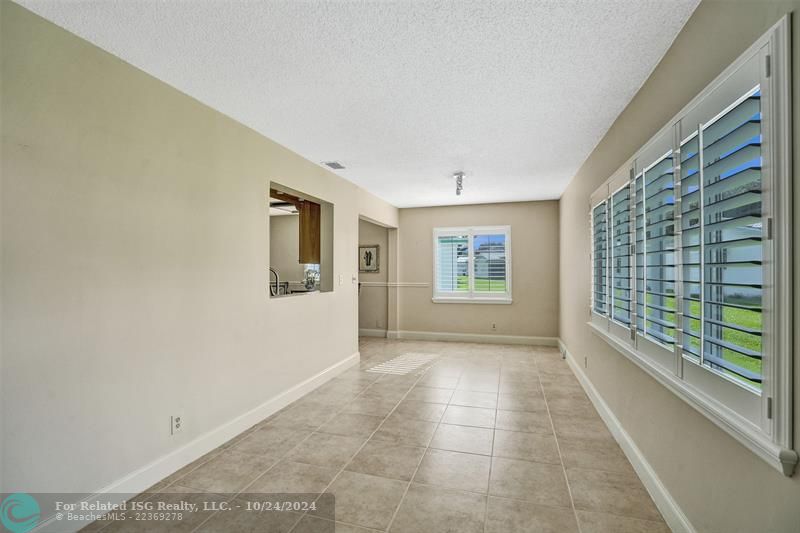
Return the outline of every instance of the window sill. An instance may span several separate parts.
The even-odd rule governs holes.
[[[474,297],[470,298],[466,297],[432,297],[432,303],[459,304],[491,304],[508,305],[513,303],[512,298],[488,298]]]
[[[747,448],[788,477],[792,475],[798,462],[798,454],[794,450],[783,448],[775,443],[751,424],[719,402],[643,357],[592,322],[588,322],[591,331],[687,403]]]

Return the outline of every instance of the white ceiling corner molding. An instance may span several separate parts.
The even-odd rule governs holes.
[[[315,162],[347,161],[346,168],[335,172],[395,206],[406,207],[555,199],[648,77],[696,7],[700,0],[644,1],[640,0],[491,2],[312,2],[276,1],[236,2],[213,0],[194,2],[107,0],[15,0],[23,6]],[[453,171],[465,171],[463,194],[454,194]]]

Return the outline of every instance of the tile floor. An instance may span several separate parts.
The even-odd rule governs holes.
[[[196,493],[198,498],[228,497],[221,494],[274,493],[334,493],[336,524],[310,513],[227,514],[220,512],[195,513],[178,523],[95,522],[87,530],[207,531],[348,532],[390,531],[399,533],[668,532],[667,525],[556,348],[407,341],[365,338],[360,341],[361,363],[136,497],[145,500],[166,500],[178,493]],[[439,355],[424,371],[401,375],[371,373],[366,370],[408,352]]]

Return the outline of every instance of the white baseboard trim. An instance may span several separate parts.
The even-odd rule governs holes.
[[[398,330],[396,331],[387,331],[387,338],[392,339],[469,342],[478,343],[503,344],[528,345],[549,346],[558,346],[558,339],[555,337],[544,337],[503,335],[460,333],[440,332],[418,331]]]
[[[114,482],[100,489],[90,496],[80,501],[90,501],[98,498],[111,503],[120,503],[128,497],[139,493],[223,444],[281,409],[327,382],[360,362],[360,352],[355,353],[250,410],[196,438],[190,442]],[[39,525],[34,531],[39,532],[54,532],[77,531],[89,524],[90,520],[83,522],[66,522],[56,521],[51,517]]]
[[[359,337],[370,337],[387,338],[387,330],[375,329],[359,328]]]
[[[582,368],[563,342],[559,338],[558,345],[567,362],[599,414],[622,449],[671,530],[676,533],[696,533],[696,530],[671,495],[634,441],[624,429],[614,414],[584,372]]]

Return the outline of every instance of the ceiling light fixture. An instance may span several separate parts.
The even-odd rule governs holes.
[[[463,189],[463,182],[464,172],[460,171],[453,173],[453,176],[456,181],[456,196],[460,196]]]

